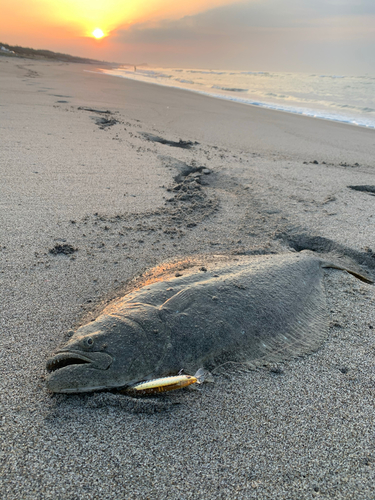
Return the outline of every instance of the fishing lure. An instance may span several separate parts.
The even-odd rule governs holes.
[[[177,376],[172,376],[160,378],[139,383],[129,388],[127,392],[135,392],[138,394],[150,394],[170,391],[180,389],[188,386],[195,383],[202,384],[205,378],[205,371],[201,368],[196,372],[195,376],[178,374]]]

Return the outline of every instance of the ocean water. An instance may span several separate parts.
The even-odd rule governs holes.
[[[113,69],[101,69],[104,73],[115,76],[193,91],[214,97],[276,110],[346,123],[375,129],[375,76],[330,75],[322,74],[294,73],[277,73],[257,71],[222,71],[195,69],[167,68],[156,68],[140,67],[135,70],[130,66]]]

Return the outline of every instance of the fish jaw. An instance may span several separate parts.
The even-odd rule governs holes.
[[[50,374],[47,379],[47,388],[51,391],[57,393],[70,393],[89,392],[110,387],[110,380],[109,369],[112,363],[113,359],[109,354],[101,352],[81,352],[77,350],[61,350],[53,357],[48,360],[46,367]]]

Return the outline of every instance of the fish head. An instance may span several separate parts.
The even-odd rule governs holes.
[[[103,315],[93,322],[79,328],[69,342],[47,361],[46,367],[49,374],[47,381],[47,387],[50,391],[60,393],[79,393],[114,388],[125,387],[145,378],[156,364],[159,356],[158,344],[150,341],[150,336],[140,324],[130,318],[120,318],[108,315]]]

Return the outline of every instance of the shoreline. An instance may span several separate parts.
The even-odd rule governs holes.
[[[340,270],[325,270],[323,284],[327,305],[327,337],[316,353],[249,371],[228,371],[197,391],[190,388],[136,403],[116,394],[51,395],[46,389],[45,361],[71,334],[82,321],[91,321],[106,300],[116,296],[134,280],[146,278],[145,270],[192,255],[208,268],[212,255],[249,256],[300,252],[303,248],[318,252],[341,251],[362,257],[370,272],[375,250],[374,209],[375,144],[372,130],[240,105],[187,92],[85,73],[86,66],[24,60],[4,62],[0,59],[1,114],[0,280],[1,327],[0,342],[0,440],[3,452],[0,463],[0,492],[9,500],[61,499],[106,500],[123,496],[130,499],[218,499],[315,498],[372,499],[375,485],[374,421],[375,288]]]
[[[183,90],[199,94],[205,96],[251,106],[256,106],[264,109],[268,109],[296,115],[325,120],[365,128],[370,130],[375,129],[375,124],[356,123],[354,118],[343,116],[337,113],[333,113],[331,117],[324,114],[324,110],[314,110],[308,107],[304,107],[298,106],[294,108],[286,105],[266,102],[237,97],[222,93],[223,94],[175,85],[170,85],[166,82],[162,83],[161,82],[144,80],[124,75],[114,74],[115,71],[121,69],[121,67],[108,69],[98,67],[99,73],[138,82],[161,86],[166,88]],[[362,119],[358,118],[358,122]]]

